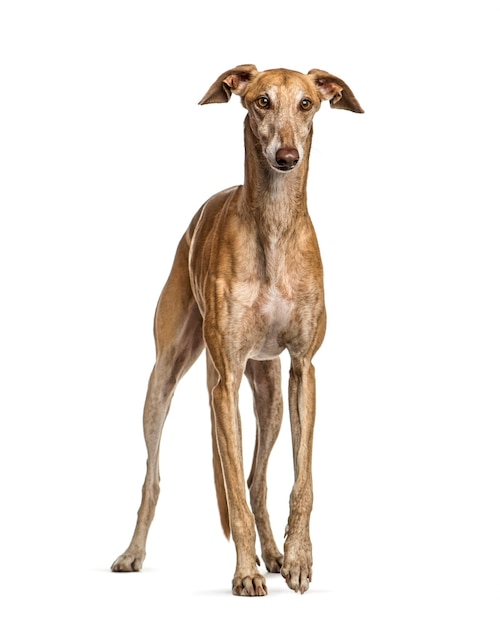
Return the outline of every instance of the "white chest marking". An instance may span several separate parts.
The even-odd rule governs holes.
[[[266,318],[269,323],[270,327],[284,328],[288,325],[294,306],[294,302],[284,297],[280,291],[274,287],[270,287],[268,291],[265,294],[260,305],[260,314]]]

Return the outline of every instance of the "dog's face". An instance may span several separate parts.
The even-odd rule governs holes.
[[[265,158],[272,169],[281,172],[289,172],[303,161],[304,152],[308,144],[312,128],[313,117],[320,107],[321,101],[318,91],[312,80],[305,75],[287,70],[271,70],[257,74],[256,78],[249,82],[241,98],[242,104],[248,111],[250,128],[260,144]]]
[[[259,72],[254,65],[241,65],[222,74],[209,90],[200,103],[227,102],[233,93],[240,96],[242,104],[247,110],[251,130],[261,146],[263,155],[272,170],[280,172],[289,172],[298,166],[303,161],[303,157],[310,144],[313,117],[320,107],[322,100],[329,100],[332,108],[341,108],[360,113],[364,112],[349,87],[340,79],[324,71],[314,69],[307,74],[285,69],[276,69]]]

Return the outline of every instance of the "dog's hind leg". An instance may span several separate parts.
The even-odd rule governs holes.
[[[266,502],[267,492],[266,476],[269,457],[280,430],[283,413],[283,405],[281,385],[281,373],[280,360],[278,358],[268,361],[248,360],[245,373],[252,389],[254,400],[254,410],[256,418],[256,440],[251,471],[247,482],[252,510],[254,514],[261,545],[262,556],[268,572],[279,573],[283,562],[283,556],[277,546],[272,533]]]
[[[188,272],[188,247],[184,238],[179,245],[170,276],[159,299],[155,320],[155,334],[157,357],[149,382],[143,417],[144,434],[148,454],[146,475],[142,491],[142,499],[132,540],[126,551],[116,559],[111,568],[116,572],[140,571],[144,559],[147,536],[155,511],[160,489],[159,456],[160,440],[163,427],[177,383],[192,365],[202,351],[204,345],[203,341],[201,316],[191,290]]]

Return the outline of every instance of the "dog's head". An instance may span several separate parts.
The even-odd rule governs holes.
[[[254,65],[241,65],[223,73],[211,86],[199,104],[220,103],[228,102],[233,93],[241,97],[241,103],[248,112],[250,128],[262,147],[262,151],[270,166],[276,171],[287,172],[295,168],[301,161],[310,139],[313,118],[324,100],[328,100],[332,108],[343,109],[358,113],[364,112],[348,85],[340,79],[325,71],[314,69],[305,74],[291,70],[277,69],[259,72]]]

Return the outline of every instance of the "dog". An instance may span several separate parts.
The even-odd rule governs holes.
[[[198,104],[227,103],[234,93],[247,111],[244,123],[245,164],[243,185],[232,187],[214,195],[198,210],[178,246],[171,272],[160,296],[155,316],[156,361],[149,381],[143,420],[148,457],[147,469],[136,526],[129,548],[111,565],[114,572],[139,571],[143,564],[147,536],[159,495],[159,449],[162,430],[178,382],[205,348],[211,411],[214,478],[222,527],[228,539],[232,536],[236,551],[236,567],[232,583],[232,593],[239,596],[262,596],[267,594],[266,579],[260,572],[256,546],[257,529],[264,563],[269,572],[281,573],[291,589],[304,594],[312,578],[312,549],[309,528],[313,499],[311,464],[315,408],[315,373],[312,361],[324,338],[326,326],[322,263],[316,235],[307,209],[306,190],[314,117],[324,100],[333,108],[364,113],[348,84],[325,71],[314,69],[305,74],[281,68],[259,72],[254,65],[240,65],[221,74]],[[278,548],[271,529],[266,503],[266,474],[269,456],[280,430],[283,410],[280,356],[285,349],[291,358],[288,397],[292,436],[294,475],[283,553]],[[245,485],[238,392],[244,374],[250,381],[258,430],[250,475]]]

